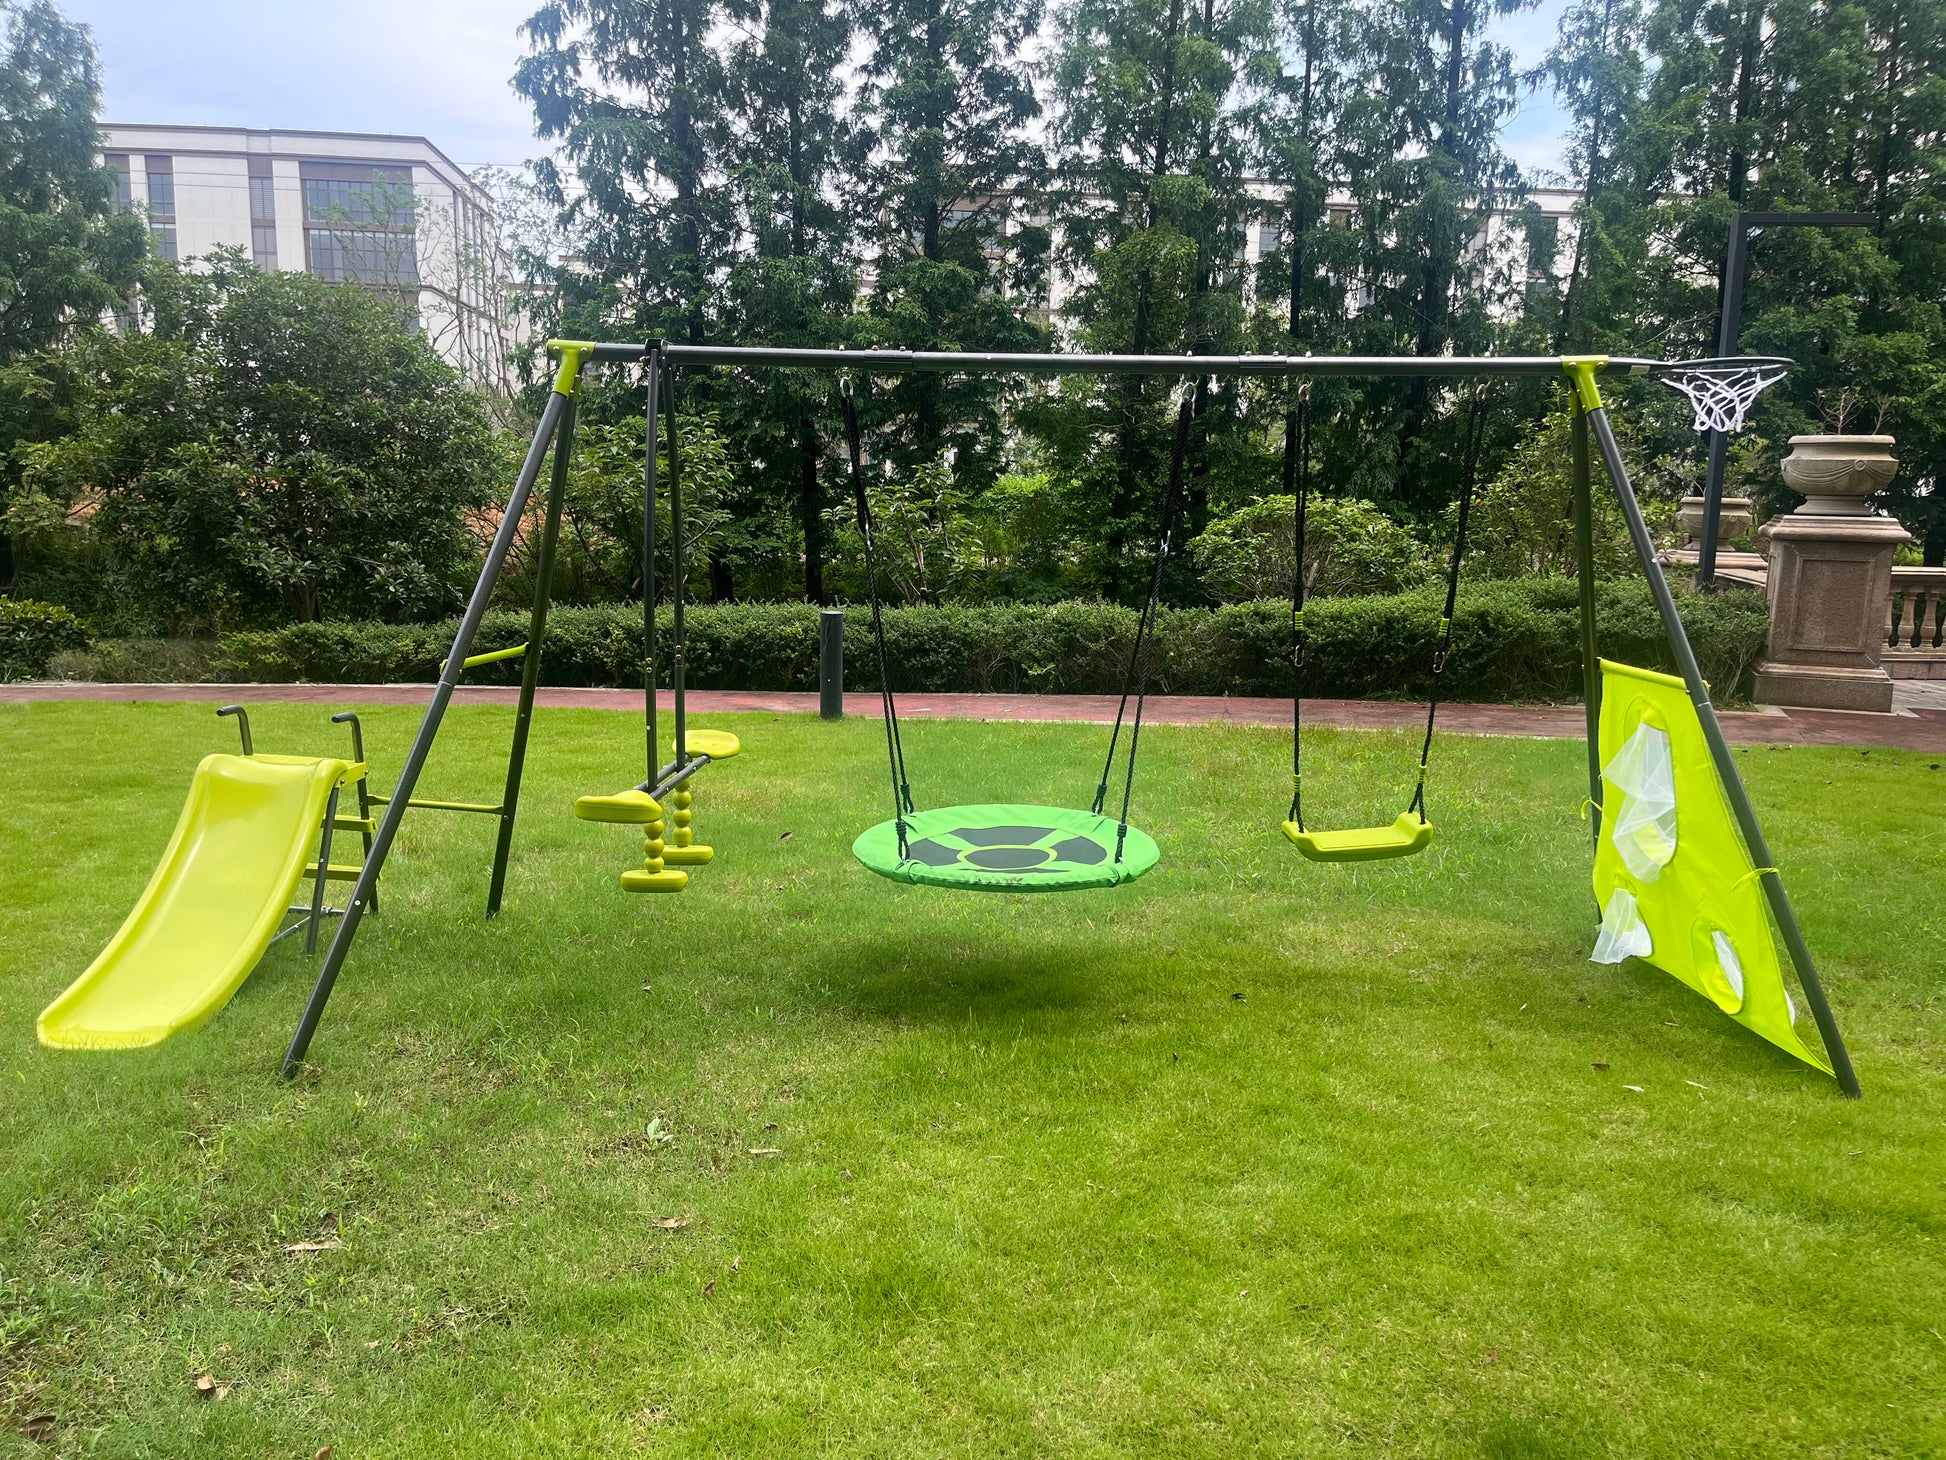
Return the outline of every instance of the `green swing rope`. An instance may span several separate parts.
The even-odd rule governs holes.
[[[1298,387],[1297,401],[1286,414],[1284,485],[1293,496],[1295,565],[1293,586],[1294,666],[1293,705],[1293,794],[1288,818],[1303,832],[1301,746],[1302,683],[1306,637],[1303,616],[1304,594],[1304,558],[1311,451],[1310,387],[1308,381]],[[1488,382],[1482,381],[1475,389],[1465,431],[1461,468],[1461,488],[1453,549],[1448,566],[1444,604],[1432,660],[1428,712],[1413,796],[1406,810],[1425,821],[1425,792],[1442,676],[1450,648],[1453,618],[1464,557],[1479,456],[1484,434],[1484,405]]]
[[[1127,834],[1133,782],[1151,664],[1160,593],[1180,497],[1193,403],[1193,387],[1185,383],[1176,423],[1151,586],[1138,623],[1138,635],[1125,676],[1108,752],[1092,806],[1095,815],[1102,813],[1133,681],[1136,709],[1131,728],[1119,822],[1115,861],[1120,862]]]

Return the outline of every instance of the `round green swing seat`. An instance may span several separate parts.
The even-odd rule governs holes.
[[[864,831],[853,844],[853,854],[870,870],[889,879],[915,884],[974,891],[1049,892],[1108,887],[1135,880],[1156,865],[1160,851],[1149,834],[1128,826],[1117,860],[1118,821],[1089,811],[1037,806],[991,804],[929,809],[906,816],[907,854],[899,854],[897,822],[887,820]]]

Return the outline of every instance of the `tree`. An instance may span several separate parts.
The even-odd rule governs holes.
[[[317,619],[329,614],[411,618],[444,612],[458,603],[479,552],[461,514],[485,503],[497,456],[482,405],[385,297],[358,286],[331,286],[302,273],[260,274],[235,250],[218,250],[201,274],[152,260],[144,290],[152,325],[122,337],[96,333],[74,346],[79,422],[73,436],[27,447],[24,496],[9,513],[13,526],[47,530],[79,516],[100,546],[116,595],[161,622],[207,626],[240,620]]]
[[[1059,49],[1054,69],[1055,137],[1064,151],[1056,203],[1062,253],[1078,281],[1067,314],[1086,348],[1103,352],[1223,352],[1239,348],[1244,332],[1243,227],[1253,209],[1244,186],[1246,150],[1240,103],[1240,74],[1267,42],[1270,14],[1257,0],[1073,0],[1058,16]],[[1072,380],[1039,416],[1055,473],[1087,483],[1086,500],[1100,502],[1095,570],[1106,592],[1119,596],[1146,579],[1128,556],[1132,537],[1147,546],[1157,530],[1170,422],[1162,388],[1130,375],[1112,383]],[[1239,427],[1240,400],[1232,384],[1212,390],[1205,382],[1194,387],[1200,451],[1188,503],[1191,536],[1207,516],[1210,441]]]
[[[858,343],[885,348],[1026,352],[1045,348],[1048,335],[1023,313],[1039,302],[1024,276],[1037,268],[1046,249],[1045,230],[1023,222],[1043,179],[1044,157],[1032,129],[1041,112],[1024,53],[1043,20],[1040,0],[859,0],[858,19],[872,46],[860,103],[876,142],[868,177],[876,248],[869,314],[852,332]],[[876,396],[875,446],[899,473],[911,473],[948,458],[960,492],[978,494],[998,477],[1003,458],[1002,419],[1007,383],[991,375],[925,375],[896,380]]]
[[[147,245],[140,220],[113,212],[113,175],[99,163],[96,120],[101,80],[88,28],[67,22],[50,0],[0,4],[6,27],[0,43],[0,462],[8,461],[19,442],[48,438],[66,428],[68,397],[64,379],[34,359],[126,302]],[[0,533],[0,583],[16,576],[12,535]],[[17,487],[17,473],[8,465],[0,470],[0,507]]]
[[[1360,235],[1358,278],[1363,300],[1348,333],[1355,353],[1398,354],[1484,353],[1495,342],[1495,299],[1509,293],[1492,250],[1480,246],[1494,211],[1517,197],[1521,178],[1498,144],[1500,126],[1516,106],[1517,82],[1507,50],[1488,36],[1493,17],[1526,9],[1533,0],[1405,0],[1360,6],[1354,58],[1363,82],[1344,109],[1338,145],[1344,184],[1358,205],[1353,222]],[[1442,511],[1453,490],[1451,467],[1460,426],[1451,396],[1419,378],[1363,388],[1355,416],[1395,462],[1397,496],[1406,511],[1424,518]]]
[[[1571,180],[1583,195],[1575,210],[1574,242],[1552,334],[1552,348],[1562,352],[1587,350],[1632,330],[1633,289],[1648,250],[1648,224],[1660,170],[1641,154],[1653,145],[1640,122],[1649,70],[1644,48],[1646,17],[1640,0],[1582,0],[1565,11],[1545,71],[1572,122],[1566,156]]]
[[[701,343],[716,332],[724,275],[736,247],[736,218],[711,123],[728,100],[724,67],[712,34],[742,11],[720,0],[549,0],[522,26],[532,50],[515,71],[514,87],[534,105],[538,135],[557,143],[574,173],[572,185],[552,160],[537,168],[538,181],[567,224],[583,223],[576,236],[583,255],[572,266],[581,287],[600,285],[602,302],[644,332]]]
[[[851,23],[823,0],[759,0],[755,25],[730,44],[726,58],[727,93],[733,100],[721,114],[722,151],[739,222],[743,248],[728,270],[727,300],[736,339],[745,344],[804,347],[839,345],[856,290],[853,220],[836,200],[843,184],[855,175],[863,142],[841,110],[843,72],[852,36]],[[722,395],[723,413],[747,455],[754,486],[773,502],[793,506],[803,542],[803,589],[807,601],[824,602],[823,497],[819,475],[831,395],[828,377],[775,374]],[[728,599],[735,587],[721,553],[711,556],[713,596]]]

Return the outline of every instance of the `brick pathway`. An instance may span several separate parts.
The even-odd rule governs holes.
[[[1946,754],[1946,708],[1922,704],[1884,715],[1831,711],[1775,710],[1723,712],[1721,719],[1731,742],[1756,745],[1853,746]],[[119,685],[46,682],[0,685],[0,704],[54,701],[223,703],[284,702],[348,705],[423,705],[432,693],[429,685]],[[899,714],[912,719],[974,719],[992,721],[1113,721],[1117,700],[1111,696],[928,694],[900,694]],[[1451,704],[1440,709],[1441,730],[1463,734],[1576,739],[1585,729],[1581,707]],[[1289,701],[1254,698],[1151,696],[1146,714],[1147,723],[1289,725]],[[1376,701],[1306,700],[1307,725],[1368,729],[1423,726],[1424,704]],[[700,719],[714,713],[817,713],[818,697],[814,693],[694,691],[689,694],[691,713]],[[546,707],[640,711],[640,692],[614,689],[543,688],[537,702]],[[518,697],[513,687],[460,687],[453,696],[455,704],[512,705]],[[845,697],[847,715],[877,718],[878,695],[853,693]]]

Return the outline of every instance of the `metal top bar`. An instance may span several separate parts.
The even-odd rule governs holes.
[[[663,358],[673,365],[759,366],[873,372],[1007,373],[1049,375],[1081,373],[1191,378],[1204,375],[1473,377],[1486,376],[1554,376],[1564,372],[1564,356],[1436,357],[1232,355],[1141,355],[812,349],[664,343]],[[656,347],[651,343],[597,343],[590,354],[595,361],[624,362],[641,360]],[[1607,357],[1603,373],[1646,374],[1664,367],[1665,362],[1627,357]]]

